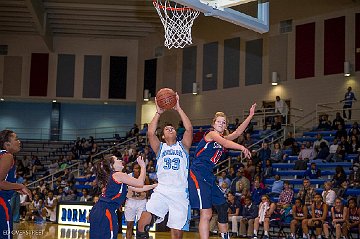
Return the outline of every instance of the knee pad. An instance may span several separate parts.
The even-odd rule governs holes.
[[[227,203],[223,203],[225,204],[217,205],[215,207],[218,213],[218,222],[221,223],[228,223],[228,205]]]

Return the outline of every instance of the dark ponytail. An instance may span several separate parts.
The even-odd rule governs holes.
[[[105,157],[97,162],[96,161],[95,168],[95,172],[99,188],[105,188],[109,180],[110,175],[112,170],[113,170],[113,164],[114,162],[112,157],[114,156],[112,155],[106,155]]]

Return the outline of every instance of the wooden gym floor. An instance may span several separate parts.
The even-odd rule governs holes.
[[[86,239],[89,238],[88,229],[90,229],[86,227],[68,226],[49,223],[37,224],[30,222],[23,221],[19,223],[14,223],[13,238],[16,239],[63,239],[67,238],[71,239],[78,238],[82,238]],[[157,232],[150,234],[153,239],[170,239],[170,232]],[[185,232],[183,238],[184,239],[199,239],[199,234],[194,232]],[[124,239],[125,235],[121,235],[119,234],[117,238],[120,239]],[[219,237],[209,237],[214,239]],[[125,231],[123,228],[123,234]]]

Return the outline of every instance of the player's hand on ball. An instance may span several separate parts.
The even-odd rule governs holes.
[[[145,168],[146,165],[145,164],[144,160],[142,156],[138,156],[137,161],[137,162],[141,168]]]
[[[164,111],[165,110],[159,107],[155,96],[155,101],[157,113],[162,114]]]

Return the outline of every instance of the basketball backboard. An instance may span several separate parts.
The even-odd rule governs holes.
[[[172,0],[184,6],[192,8],[198,11],[203,12],[205,16],[210,16],[218,18],[260,33],[265,33],[269,31],[269,2],[265,2],[261,0]],[[241,12],[235,10],[230,7],[254,1],[258,1],[257,18],[253,17]]]

